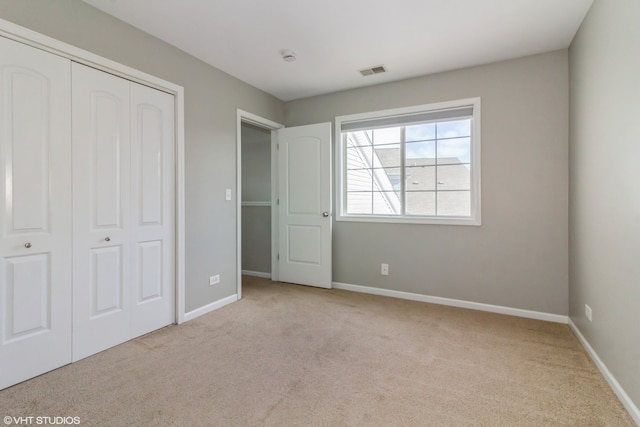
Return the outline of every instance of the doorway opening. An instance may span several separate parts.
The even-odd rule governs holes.
[[[238,299],[242,298],[242,272],[263,277],[278,278],[276,253],[278,244],[277,187],[277,149],[274,131],[285,127],[280,124],[238,109],[237,116],[237,175],[236,179],[237,193],[237,291]]]
[[[242,245],[242,274],[270,278],[271,274],[271,167],[270,148],[271,136],[270,131],[247,123],[242,123],[241,133],[242,155],[241,211]]]

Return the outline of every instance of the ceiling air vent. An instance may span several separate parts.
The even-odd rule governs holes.
[[[368,76],[387,72],[387,69],[382,65],[378,65],[380,66],[376,66],[360,70],[360,73],[364,76]]]

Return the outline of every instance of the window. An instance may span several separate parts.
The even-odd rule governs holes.
[[[480,225],[480,98],[464,100],[362,114],[336,117],[336,124],[338,147],[338,220]]]

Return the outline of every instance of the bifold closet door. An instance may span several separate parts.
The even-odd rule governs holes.
[[[173,323],[175,319],[175,164],[174,96],[136,83],[131,83],[131,200],[132,271],[132,301],[131,337],[136,337]]]
[[[129,278],[131,274],[130,233],[131,228],[130,175],[130,131],[129,81],[73,62],[72,70],[73,214],[73,359],[78,360],[128,340],[130,335],[131,303],[129,296]]]
[[[71,122],[70,61],[31,47],[0,37],[0,303],[0,389],[4,388],[71,362],[72,316],[71,299]]]
[[[73,242],[74,263],[73,300],[74,313],[73,359],[77,360],[174,322],[174,131],[173,96],[76,63],[72,66],[73,118],[74,237]]]

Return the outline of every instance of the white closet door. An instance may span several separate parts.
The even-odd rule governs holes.
[[[0,234],[0,389],[14,384],[71,362],[71,220],[70,61],[22,44],[0,37]]]
[[[141,335],[173,323],[175,318],[174,229],[174,100],[173,96],[79,64],[73,64],[73,103],[74,253],[74,310],[73,359],[77,360]]]
[[[174,96],[139,84],[131,83],[131,97],[132,221],[133,254],[132,273],[133,289],[132,338],[171,324],[175,321],[174,258],[174,176]]]
[[[129,278],[131,274],[130,232],[131,226],[130,185],[130,109],[129,82],[94,69],[74,63],[72,67],[73,143],[73,265],[73,359],[78,360],[130,339],[131,306]]]

